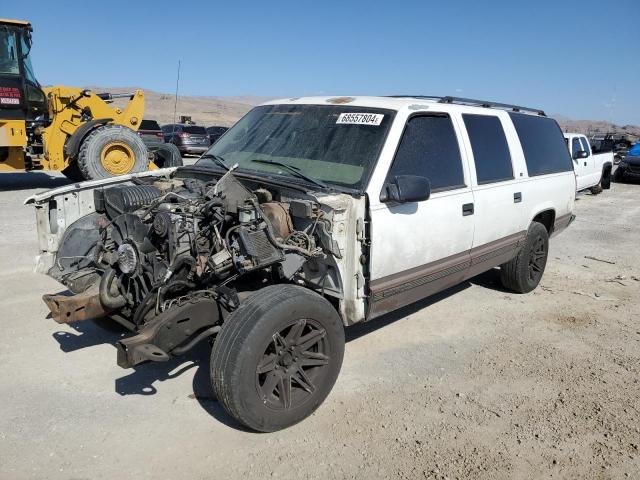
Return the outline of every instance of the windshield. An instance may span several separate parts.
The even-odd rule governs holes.
[[[15,31],[4,28],[0,28],[0,74],[13,74],[17,75],[20,73],[19,68],[16,35]]]
[[[377,159],[395,114],[392,110],[348,106],[302,105],[281,104],[256,107],[231,128],[207,153],[220,157],[229,167],[237,163],[239,170],[248,170],[296,177],[294,172],[274,162],[286,163],[303,174],[326,183],[362,190]],[[202,158],[197,165],[216,165],[212,159]],[[270,161],[275,163],[254,162],[255,160]]]

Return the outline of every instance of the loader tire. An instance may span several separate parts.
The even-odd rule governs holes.
[[[74,182],[81,182],[85,180],[80,170],[76,161],[72,161],[66,168],[60,172],[70,180]]]
[[[183,166],[183,162],[181,154],[176,145],[170,143],[166,143],[159,146],[157,150],[154,153],[154,163],[160,168],[178,167]]]
[[[105,125],[97,128],[87,135],[81,144],[77,160],[78,166],[85,180],[90,180],[108,178],[115,176],[140,172],[148,170],[149,164],[149,157],[147,147],[134,131],[124,126],[118,125]]]

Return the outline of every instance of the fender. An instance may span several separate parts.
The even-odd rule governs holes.
[[[80,146],[83,140],[89,132],[96,128],[112,121],[112,118],[101,118],[92,120],[78,127],[75,131],[69,138],[65,144],[64,149],[65,156],[68,158],[75,158],[79,152]]]

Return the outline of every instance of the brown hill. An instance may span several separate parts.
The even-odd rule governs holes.
[[[180,115],[189,115],[198,124],[206,126],[217,125],[229,126],[234,123],[254,106],[275,97],[244,96],[226,97],[204,96],[185,96],[179,95],[176,112],[176,121],[179,121]],[[590,133],[601,132],[617,132],[640,136],[640,126],[635,125],[619,126],[606,121],[592,120],[572,120],[560,115],[550,115],[557,120],[563,131],[568,132]],[[145,90],[146,100],[145,118],[157,120],[160,124],[171,123],[173,119],[175,98],[173,94]],[[89,87],[96,92],[110,92],[119,93],[132,91],[139,87],[106,87]]]
[[[240,118],[254,106],[267,100],[267,97],[255,97],[251,96],[239,97],[184,96],[179,95],[177,100],[176,121],[183,115],[191,116],[192,120],[199,125],[210,126],[215,125],[230,126]],[[145,89],[145,118],[157,120],[161,125],[173,122],[175,98],[174,94],[161,93]],[[96,92],[103,92],[120,93],[131,92],[142,87],[105,87],[91,86],[86,87]],[[127,101],[117,100],[115,104],[122,105]]]

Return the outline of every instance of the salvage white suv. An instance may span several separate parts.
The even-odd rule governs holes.
[[[107,315],[134,333],[118,343],[118,365],[131,367],[145,361],[164,361],[183,354],[205,338],[212,342],[211,373],[213,389],[221,405],[243,425],[264,432],[288,427],[311,414],[328,395],[340,370],[344,349],[344,325],[367,321],[452,286],[498,265],[505,287],[525,294],[537,287],[547,263],[549,237],[567,227],[572,219],[576,182],[571,159],[558,124],[538,110],[465,98],[408,97],[313,97],[274,101],[252,109],[193,165],[66,186],[29,198],[36,209],[40,249],[36,269],[62,282],[74,295],[44,295],[54,319],[62,324]]]

